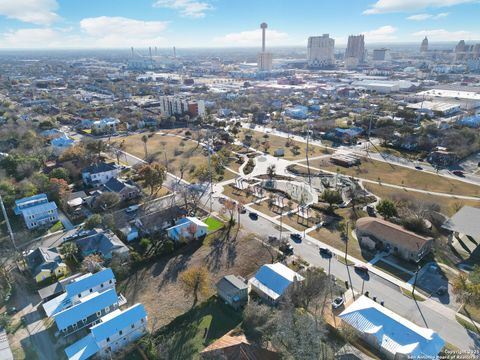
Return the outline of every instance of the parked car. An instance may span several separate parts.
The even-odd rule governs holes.
[[[330,249],[324,248],[320,248],[320,251],[319,249],[320,254],[326,257],[332,258],[333,254]]]
[[[279,248],[285,255],[289,255],[293,254],[294,250],[291,244],[287,243],[282,243]]]
[[[133,213],[137,211],[139,209],[140,205],[132,205],[128,207],[125,210],[126,213],[128,214]]]
[[[417,165],[416,167],[415,165],[415,169],[418,170],[423,170],[423,168],[422,167]]]
[[[367,205],[366,207],[366,211],[369,216],[372,217],[376,217],[376,215],[374,207],[370,205]]]
[[[7,310],[7,314],[10,315],[12,315],[18,312],[17,308],[15,307],[9,307]]]
[[[291,239],[296,242],[301,242],[302,240],[302,238],[300,234],[296,233],[291,233],[290,236]]]
[[[355,265],[354,268],[355,270],[363,273],[368,274],[369,271],[367,267],[363,265]]]
[[[461,177],[465,177],[464,172],[460,170],[454,170],[452,173],[457,176]]]
[[[344,305],[344,298],[342,297],[336,297],[332,302],[332,307],[333,309],[337,309]]]
[[[258,214],[254,212],[250,212],[249,215],[250,219],[253,220],[258,220]]]

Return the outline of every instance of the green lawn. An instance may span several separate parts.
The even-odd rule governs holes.
[[[48,231],[51,233],[53,233],[57,231],[59,231],[63,229],[63,225],[61,221],[58,221],[50,227]]]
[[[173,320],[172,322],[159,330],[155,335],[165,346],[168,353],[168,359],[174,360],[195,359],[199,359],[198,353],[211,343],[222,336],[235,327],[241,322],[241,313],[234,310],[215,297],[211,298],[195,307],[189,311]]]
[[[411,279],[413,275],[401,270],[396,267],[389,264],[381,260],[378,260],[374,265],[374,267],[376,267],[388,273],[398,279],[402,280],[406,282]]]
[[[214,217],[211,216],[204,220],[204,223],[208,225],[208,230],[209,232],[213,232],[217,230],[222,228],[224,225],[222,222]]]

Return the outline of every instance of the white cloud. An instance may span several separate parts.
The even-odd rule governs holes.
[[[424,36],[428,36],[429,40],[442,41],[458,41],[462,39],[480,39],[480,34],[475,34],[469,31],[460,30],[458,31],[450,31],[443,29],[433,29],[429,30],[424,30],[416,32],[411,35],[418,38],[423,38]]]
[[[408,20],[417,21],[421,21],[429,19],[436,20],[449,16],[449,13],[447,12],[443,13],[440,13],[435,15],[426,13],[412,15],[406,18]]]
[[[386,25],[373,30],[369,31],[363,33],[365,37],[366,42],[385,42],[397,39],[397,38],[394,34],[396,33],[398,29],[390,25]]]
[[[58,8],[58,4],[56,0],[0,0],[0,15],[7,16],[5,17],[39,25],[49,25],[59,19],[59,16],[54,12]]]
[[[256,29],[254,30],[246,31],[235,33],[230,33],[223,36],[214,38],[213,42],[219,45],[230,46],[254,46],[256,45],[261,46],[261,39],[262,33],[261,29]],[[266,41],[267,45],[284,45],[288,38],[288,34],[274,30],[267,29],[266,37]]]
[[[112,17],[103,16],[94,18],[87,18],[80,21],[80,27],[83,32],[90,36],[90,40],[93,41],[92,47],[109,47],[150,46],[155,46],[165,42],[161,34],[168,27],[168,22],[158,21],[144,21],[121,17]]]
[[[200,18],[205,17],[206,11],[214,9],[209,3],[204,1],[188,0],[157,0],[153,5],[154,7],[163,8],[168,8],[178,10],[183,17]]]
[[[414,15],[407,17],[407,20],[417,21],[421,21],[432,18],[432,15],[430,14],[417,14],[415,15]]]
[[[477,2],[479,0],[377,0],[377,2],[371,5],[371,7],[363,12],[365,14],[375,14],[397,12],[411,12],[420,10],[428,8],[439,8],[452,6],[467,3]]]
[[[144,21],[120,17],[107,17],[104,16],[95,18],[87,18],[80,21],[80,29],[76,28],[27,28],[8,31],[0,34],[0,47],[5,48],[127,48],[131,46],[139,47],[158,46],[167,45],[165,40],[162,36],[163,31],[167,28],[168,23],[159,21]]]

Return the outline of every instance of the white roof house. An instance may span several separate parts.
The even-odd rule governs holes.
[[[265,297],[272,302],[277,302],[291,284],[296,281],[303,281],[305,278],[281,263],[276,263],[274,264],[266,264],[262,266],[254,276],[248,282],[250,288],[260,295]]]
[[[411,322],[365,296],[361,296],[339,315],[342,320],[350,325],[358,331],[363,339],[384,354],[388,359],[427,358],[436,358],[446,342],[434,331],[430,329],[421,327]]]

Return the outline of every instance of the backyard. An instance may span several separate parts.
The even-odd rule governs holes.
[[[204,302],[194,307],[184,314],[178,317],[166,326],[159,329],[154,335],[164,346],[164,351],[168,354],[168,358],[173,360],[194,359],[199,359],[200,357],[198,353],[211,343],[241,323],[241,313],[226,305],[214,295]]]
[[[140,302],[144,304],[149,317],[149,325],[155,330],[165,326],[178,316],[192,308],[193,297],[185,294],[178,279],[179,273],[193,266],[199,266],[205,268],[209,271],[209,278],[210,290],[205,298],[209,297],[214,294],[214,284],[222,277],[229,274],[236,274],[248,279],[261,265],[271,260],[269,252],[253,236],[239,231],[237,235],[235,230],[229,231],[225,229],[214,233],[212,238],[202,244],[192,243],[176,251],[173,255],[163,256],[153,263],[144,266],[133,272],[125,279],[119,282],[118,292],[124,294],[130,303]]]

